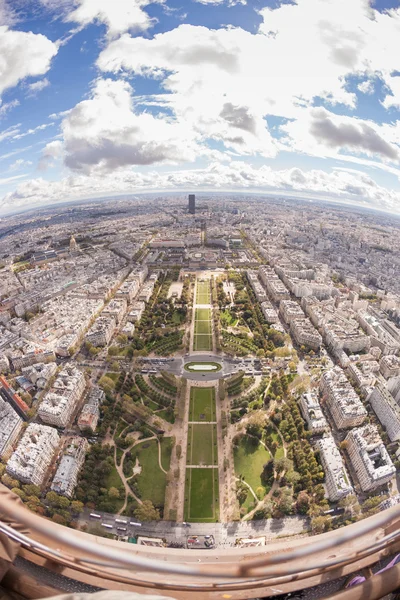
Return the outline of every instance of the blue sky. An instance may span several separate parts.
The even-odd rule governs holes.
[[[0,0],[0,214],[15,209],[89,197],[163,190],[276,191],[281,195],[295,191],[309,198],[336,199],[400,214],[400,5],[393,0],[299,0],[292,2],[257,0],[71,0]]]

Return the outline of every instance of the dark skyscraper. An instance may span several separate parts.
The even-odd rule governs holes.
[[[191,214],[195,214],[195,195],[193,194],[189,194],[189,213]]]

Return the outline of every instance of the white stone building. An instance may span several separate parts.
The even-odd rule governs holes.
[[[390,440],[392,441],[396,441],[400,440],[400,408],[396,402],[392,395],[382,382],[378,382],[368,398],[372,408],[373,409],[381,424],[385,427]]]
[[[24,483],[33,484],[40,486],[43,482],[48,468],[58,447],[60,439],[56,429],[35,423],[31,423],[27,428],[22,438],[7,464],[6,470],[8,474]]]
[[[99,317],[92,326],[87,333],[84,339],[95,347],[104,346],[108,345],[114,333],[116,326],[115,320],[113,318],[103,317]]]
[[[302,318],[298,318],[291,320],[290,325],[290,330],[296,343],[300,346],[304,346],[310,348],[314,350],[318,350],[322,343],[322,337],[312,324],[308,318],[304,317]]]
[[[86,385],[86,381],[83,373],[74,367],[68,365],[60,372],[51,389],[45,396],[38,410],[38,415],[43,422],[49,424],[59,427],[66,427],[69,423],[73,413],[79,401],[82,397]]]
[[[382,357],[380,361],[380,370],[384,378],[387,379],[394,377],[400,376],[400,357],[393,355],[387,355]]]
[[[297,302],[290,300],[281,300],[279,308],[279,312],[282,317],[287,324],[290,324],[293,319],[301,319],[305,317],[304,313],[302,309]]]
[[[396,473],[396,469],[393,464],[375,426],[370,424],[360,428],[354,429],[349,432],[346,437],[348,444],[347,451],[361,488],[364,491],[371,491],[391,480]]]
[[[328,407],[338,429],[344,429],[357,426],[362,424],[367,416],[367,412],[359,397],[347,379],[343,371],[340,367],[337,366],[332,369],[323,373],[320,383],[320,389],[322,396]]]
[[[76,437],[71,439],[69,444],[64,452],[59,465],[53,479],[51,486],[51,490],[68,498],[72,498],[75,489],[77,484],[79,472],[84,463],[87,449],[89,445],[85,438]]]
[[[327,436],[317,441],[316,445],[320,452],[321,462],[326,475],[325,482],[327,494],[330,501],[336,502],[347,495],[354,492],[351,484],[340,453],[332,436]]]
[[[301,412],[308,426],[308,429],[314,434],[321,433],[328,429],[328,425],[323,413],[316,394],[312,393],[304,393],[299,400]]]
[[[22,428],[23,424],[22,420],[9,403],[5,401],[0,396],[0,458],[8,458],[12,450],[13,445],[17,440]]]

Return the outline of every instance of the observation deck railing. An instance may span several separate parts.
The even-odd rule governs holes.
[[[255,597],[266,597],[306,588],[349,575],[361,569],[369,576],[363,584],[341,591],[330,597],[340,600],[367,599],[372,600],[380,598],[400,586],[400,563],[380,575],[373,575],[369,568],[381,559],[400,551],[400,506],[396,506],[371,517],[337,530],[310,537],[270,541],[265,547],[192,550],[147,547],[106,539],[61,526],[33,513],[0,489],[0,554],[3,558],[9,544],[16,544],[18,555],[40,566],[70,578],[106,589],[153,592],[179,599],[202,599],[212,598],[241,599]],[[24,596],[24,591],[18,583],[18,573],[16,567],[11,567],[3,582]]]

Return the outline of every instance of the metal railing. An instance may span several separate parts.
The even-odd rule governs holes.
[[[400,506],[396,506],[369,518],[335,531],[308,538],[269,542],[266,547],[204,551],[142,547],[104,539],[58,525],[31,512],[21,504],[13,501],[7,496],[0,496],[0,507],[3,519],[0,523],[0,533],[19,544],[21,555],[40,564],[62,566],[65,573],[80,581],[87,581],[86,577],[101,577],[103,587],[112,589],[116,582],[132,590],[144,589],[174,592],[173,598],[189,598],[201,592],[203,598],[221,598],[224,593],[230,598],[249,598],[253,596],[272,596],[279,593],[301,589],[325,582],[374,564],[381,558],[400,550]],[[339,598],[379,598],[384,585],[400,585],[400,567],[396,564],[385,577],[373,576],[364,583],[340,593]],[[29,531],[29,535],[18,531],[11,523],[21,524]],[[362,589],[368,589],[368,596],[358,596]]]

